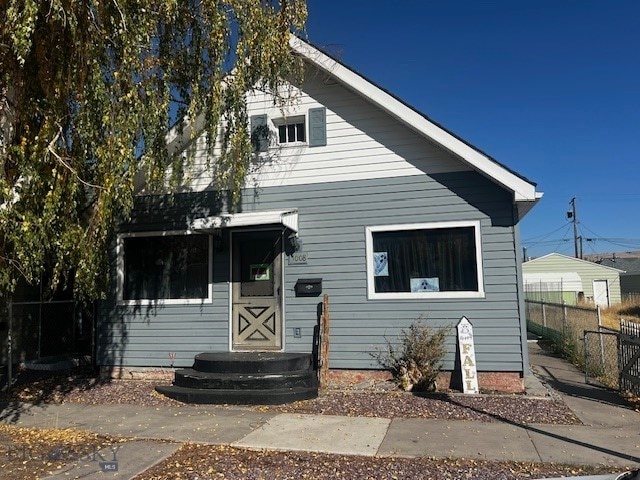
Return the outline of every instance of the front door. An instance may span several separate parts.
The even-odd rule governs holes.
[[[233,351],[244,350],[280,350],[282,345],[281,287],[282,269],[282,231],[253,231],[251,232],[233,232],[232,237],[232,347]]]

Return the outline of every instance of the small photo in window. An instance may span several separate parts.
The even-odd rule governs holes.
[[[270,280],[270,271],[269,264],[250,264],[250,279],[254,281],[265,281]]]
[[[410,278],[410,283],[411,293],[426,292],[440,292],[439,283],[439,277],[431,277],[429,278]]]
[[[374,262],[374,276],[378,277],[387,276],[389,275],[388,270],[388,256],[387,252],[374,252],[373,256]]]

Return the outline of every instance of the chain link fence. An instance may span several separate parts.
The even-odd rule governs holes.
[[[584,330],[584,361],[585,383],[597,385],[617,390],[620,390],[619,337],[620,333],[603,327],[596,331]]]
[[[527,326],[528,330],[552,341],[565,356],[585,372],[585,382],[621,391],[627,391],[640,396],[640,325],[620,319],[620,331],[610,329],[601,325],[599,308],[582,307],[531,300],[526,300]]]
[[[42,294],[20,293],[0,303],[0,332],[1,336],[0,369],[0,383],[8,386],[20,368],[43,370],[52,370],[61,365],[93,365],[94,344],[94,307],[85,307],[77,304],[72,298],[52,299],[44,299]]]
[[[525,300],[528,330],[554,342],[574,363],[581,364],[584,360],[584,343],[583,339],[585,330],[598,330],[600,326],[600,313],[598,308],[575,306],[562,303],[553,303],[531,300]]]

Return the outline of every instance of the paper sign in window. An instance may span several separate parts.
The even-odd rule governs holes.
[[[270,271],[269,264],[250,264],[250,279],[253,281],[265,281],[270,280]]]
[[[385,250],[385,252],[373,252],[374,268],[374,276],[378,277],[387,276],[389,275],[388,270],[388,254]]]
[[[428,278],[410,278],[410,287],[412,293],[423,292],[439,292],[439,277],[430,277]]]

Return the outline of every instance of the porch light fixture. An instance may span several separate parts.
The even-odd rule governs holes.
[[[293,248],[296,252],[300,251],[302,242],[299,238],[297,233],[295,233],[291,235],[290,234],[289,239],[290,243]]]

